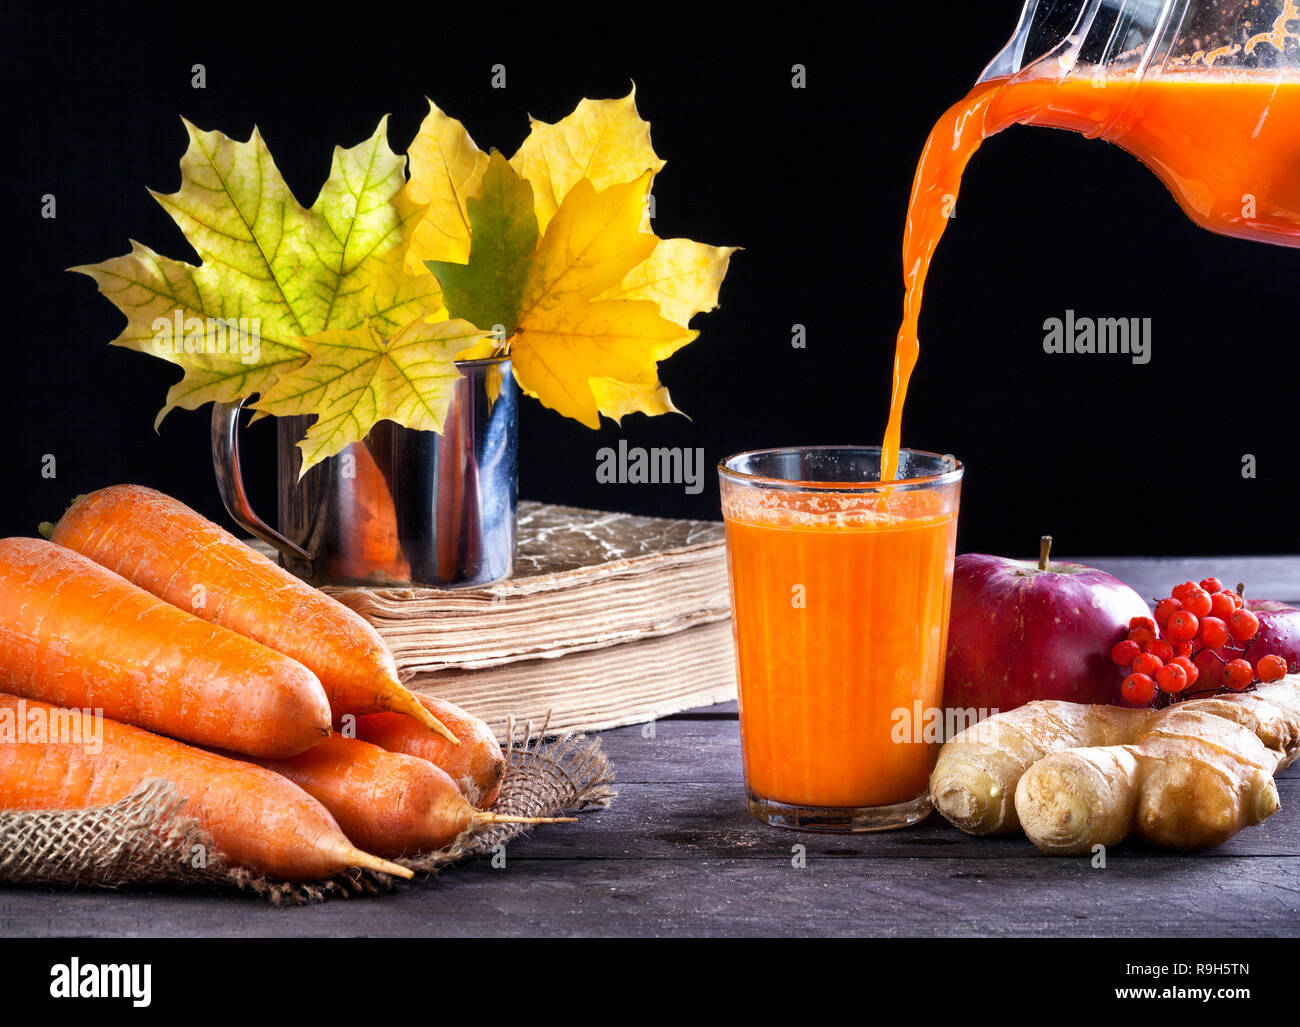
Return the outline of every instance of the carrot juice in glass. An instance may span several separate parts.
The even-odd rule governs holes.
[[[813,830],[855,832],[906,826],[927,816],[931,809],[927,785],[938,747],[922,723],[940,709],[962,466],[950,456],[902,449],[896,479],[882,483],[880,448],[831,446],[751,451],[719,464],[738,668],[741,735],[749,811],[772,825]]]

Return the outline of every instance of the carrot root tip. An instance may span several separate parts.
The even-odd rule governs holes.
[[[473,821],[481,823],[508,823],[531,824],[560,823],[570,823],[577,822],[577,817],[525,817],[495,814],[481,811],[474,814]]]
[[[380,872],[408,880],[414,878],[414,872],[408,868],[357,849],[350,849],[343,855],[349,865]]]
[[[408,713],[424,725],[456,746],[462,745],[459,738],[444,724],[417,701],[412,699],[411,707]]]

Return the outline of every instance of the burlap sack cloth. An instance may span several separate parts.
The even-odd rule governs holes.
[[[0,883],[86,887],[185,886],[251,891],[280,906],[374,893],[392,888],[392,878],[369,871],[353,870],[320,882],[292,883],[268,879],[226,862],[165,781],[154,779],[113,805],[69,812],[0,812]],[[553,816],[607,806],[616,794],[609,786],[614,774],[598,740],[571,734],[546,742],[546,723],[536,730],[531,722],[521,726],[508,722],[507,771],[493,812],[521,816]],[[395,861],[415,870],[432,873],[449,864],[485,854],[528,829],[526,824],[488,824],[471,828],[445,849]],[[205,867],[191,865],[196,844],[208,854]]]

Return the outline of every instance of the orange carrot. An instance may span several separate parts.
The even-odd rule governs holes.
[[[105,718],[0,694],[0,808],[22,810],[74,810],[109,804],[124,799],[148,779],[165,779],[186,802],[182,814],[194,817],[219,850],[233,862],[269,876],[289,880],[319,879],[358,866],[410,879],[412,872],[355,848],[322,805],[284,777],[244,762],[220,756]],[[41,741],[28,741],[36,722],[45,724]]]
[[[330,712],[325,692],[315,675],[299,663],[256,642],[173,607],[77,553],[42,540],[15,538],[0,540],[0,690],[65,706],[98,708],[112,718],[193,742],[262,757],[282,757],[299,753],[330,733]]]
[[[422,758],[438,766],[454,780],[471,804],[489,809],[498,797],[507,762],[496,738],[484,722],[452,704],[417,692],[416,697],[427,710],[450,728],[462,743],[452,747],[444,739],[420,728],[407,718],[391,714],[373,714],[357,718],[356,737],[390,751]]]
[[[78,499],[54,529],[53,541],[83,554],[175,606],[255,640],[302,663],[318,676],[329,698],[335,718],[385,711],[407,714],[456,743],[455,737],[400,684],[394,660],[375,629],[356,613],[286,571],[178,501],[148,488],[121,484]]]
[[[397,520],[397,512],[388,482],[367,444],[352,446],[348,451],[354,461],[354,476],[339,483],[349,494],[342,501],[350,503],[355,512],[357,530],[351,537],[342,540],[342,551],[336,554],[339,577],[363,580],[373,576],[401,581],[410,579],[409,562],[403,554]],[[372,437],[378,435],[372,428]]]
[[[397,857],[443,848],[476,823],[538,823],[569,822],[575,818],[528,818],[499,815],[474,809],[445,772],[423,759],[387,751],[364,741],[336,734],[301,754],[288,760],[259,761],[262,766],[279,772],[322,803],[357,844],[382,856]]]

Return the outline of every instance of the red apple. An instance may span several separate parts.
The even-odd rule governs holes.
[[[947,707],[1006,711],[1035,699],[1056,699],[1084,703],[1122,703],[1120,686],[1125,674],[1111,662],[1110,649],[1126,636],[1131,618],[1150,615],[1150,608],[1138,593],[1113,576],[1081,564],[1048,562],[1050,538],[1044,538],[1040,561],[1023,561],[981,554],[967,554],[956,558],[943,698]]]
[[[1287,662],[1289,672],[1296,673],[1300,668],[1300,610],[1281,602],[1270,600],[1246,599],[1245,608],[1255,613],[1259,620],[1259,632],[1243,656],[1254,666],[1263,656],[1278,655]],[[1226,659],[1236,658],[1240,654],[1221,649],[1218,653]]]

